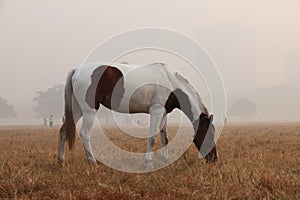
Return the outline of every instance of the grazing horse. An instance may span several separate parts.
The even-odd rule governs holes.
[[[193,141],[200,152],[205,158],[207,162],[214,162],[218,160],[214,139],[214,135],[215,129],[212,123],[214,117],[209,114],[208,110],[197,92],[185,78],[163,63],[155,63],[139,65],[117,64],[91,63],[83,65],[78,68],[71,71],[68,76],[65,88],[65,120],[60,130],[58,158],[59,163],[63,162],[65,141],[68,140],[69,146],[69,150],[73,148],[75,140],[76,124],[82,116],[82,126],[79,134],[85,150],[88,160],[94,163],[96,162],[92,150],[90,142],[91,135],[90,131],[92,127],[97,110],[102,105],[111,110],[123,113],[146,113],[150,114],[150,132],[148,140],[148,148],[145,157],[145,162],[151,162],[152,158],[152,150],[155,143],[155,137],[156,133],[160,132],[161,140],[163,147],[163,159],[167,162],[168,154],[167,148],[168,140],[166,130],[167,120],[166,115],[171,112],[176,108],[181,110],[188,118],[192,124],[195,132]],[[204,147],[209,148],[209,152],[202,152]]]

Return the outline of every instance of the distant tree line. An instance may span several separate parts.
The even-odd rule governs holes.
[[[64,93],[64,85],[60,84],[61,85],[56,85],[43,91],[38,91],[33,99],[34,104],[35,104],[33,108],[36,113],[37,113],[38,117],[48,117],[52,115],[59,118],[63,116],[63,109],[64,101],[63,97]],[[17,115],[13,107],[13,105],[8,104],[8,101],[1,97],[0,98],[0,118],[3,118],[16,117]]]
[[[56,85],[43,91],[38,91],[33,99],[34,104],[35,103],[34,107],[34,111],[38,114],[39,117],[46,117],[52,115],[59,118],[63,116],[63,112],[64,98],[63,99],[64,93],[64,85],[60,84],[61,85]]]
[[[233,102],[229,109],[229,116],[234,118],[243,119],[250,119],[254,117],[257,113],[257,108],[256,103],[251,100],[247,98],[240,98]]]
[[[232,102],[228,110],[228,117],[239,120],[249,120],[259,117],[267,117],[270,119],[292,119],[296,120],[299,119],[300,108],[299,104],[300,94],[298,88],[294,88],[285,86],[279,86],[281,87],[267,88],[257,90],[256,93],[250,93],[247,95],[254,98],[239,98]],[[33,109],[37,113],[38,117],[48,117],[52,115],[57,118],[61,118],[63,116],[64,106],[64,85],[60,84],[42,91],[38,91],[33,99],[34,105]],[[16,113],[12,105],[8,103],[9,102],[0,96],[0,119],[3,118],[16,117]],[[103,117],[107,115],[105,109],[100,116]]]
[[[16,113],[13,108],[13,106],[8,104],[7,100],[6,100],[1,97],[0,98],[0,118],[3,118],[16,117]]]

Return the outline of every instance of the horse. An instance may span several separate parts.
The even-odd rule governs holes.
[[[213,115],[209,113],[208,109],[200,96],[185,77],[180,74],[164,63],[150,63],[138,65],[123,64],[115,63],[111,64],[103,63],[89,63],[72,70],[68,75],[65,87],[65,94],[64,98],[65,102],[65,120],[60,129],[59,136],[58,163],[63,163],[65,142],[68,141],[69,149],[72,150],[74,146],[76,129],[76,125],[80,118],[82,118],[82,125],[79,133],[88,161],[96,163],[90,143],[91,135],[90,131],[92,128],[95,116],[101,105],[116,112],[125,113],[143,113],[150,114],[150,128],[148,140],[148,146],[145,156],[145,162],[152,162],[152,150],[155,143],[156,134],[160,132],[161,141],[163,146],[162,153],[162,157],[166,162],[168,158],[168,152],[167,147],[168,141],[166,129],[167,123],[167,114],[172,112],[175,108],[181,110],[187,117],[193,126],[194,132],[194,136],[193,140],[198,150],[206,160],[208,162],[216,162],[218,158],[216,146],[214,140],[215,129],[213,123]],[[208,153],[201,150],[206,145],[210,149]]]

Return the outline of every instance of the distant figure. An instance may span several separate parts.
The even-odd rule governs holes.
[[[50,114],[49,122],[51,129],[53,127],[54,117],[51,115]]]
[[[47,120],[45,116],[43,119],[44,125],[42,126],[47,127]]]
[[[227,122],[227,117],[225,116],[223,116],[224,120],[224,126]]]
[[[65,116],[63,116],[62,119],[62,123],[66,122],[65,121]]]

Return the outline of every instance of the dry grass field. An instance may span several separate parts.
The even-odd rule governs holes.
[[[72,152],[66,151],[66,163],[63,167],[55,163],[56,159],[58,138],[58,129],[44,129],[40,127],[0,127],[0,199],[300,199],[300,124],[249,124],[247,125],[230,125],[226,126],[222,135],[218,142],[219,160],[216,164],[206,164],[203,159],[199,160],[196,148],[192,145],[182,157],[168,167],[151,173],[139,174],[133,174],[117,171],[103,165],[95,167],[88,164],[80,141],[77,136],[75,148]],[[142,140],[134,143],[129,139],[119,140],[117,136],[113,141],[118,145],[129,148],[136,144],[135,148],[144,151],[147,140]],[[108,132],[113,135],[118,133],[119,129],[109,129]],[[177,129],[171,127],[167,129],[170,134]],[[158,140],[156,149],[160,145]]]

